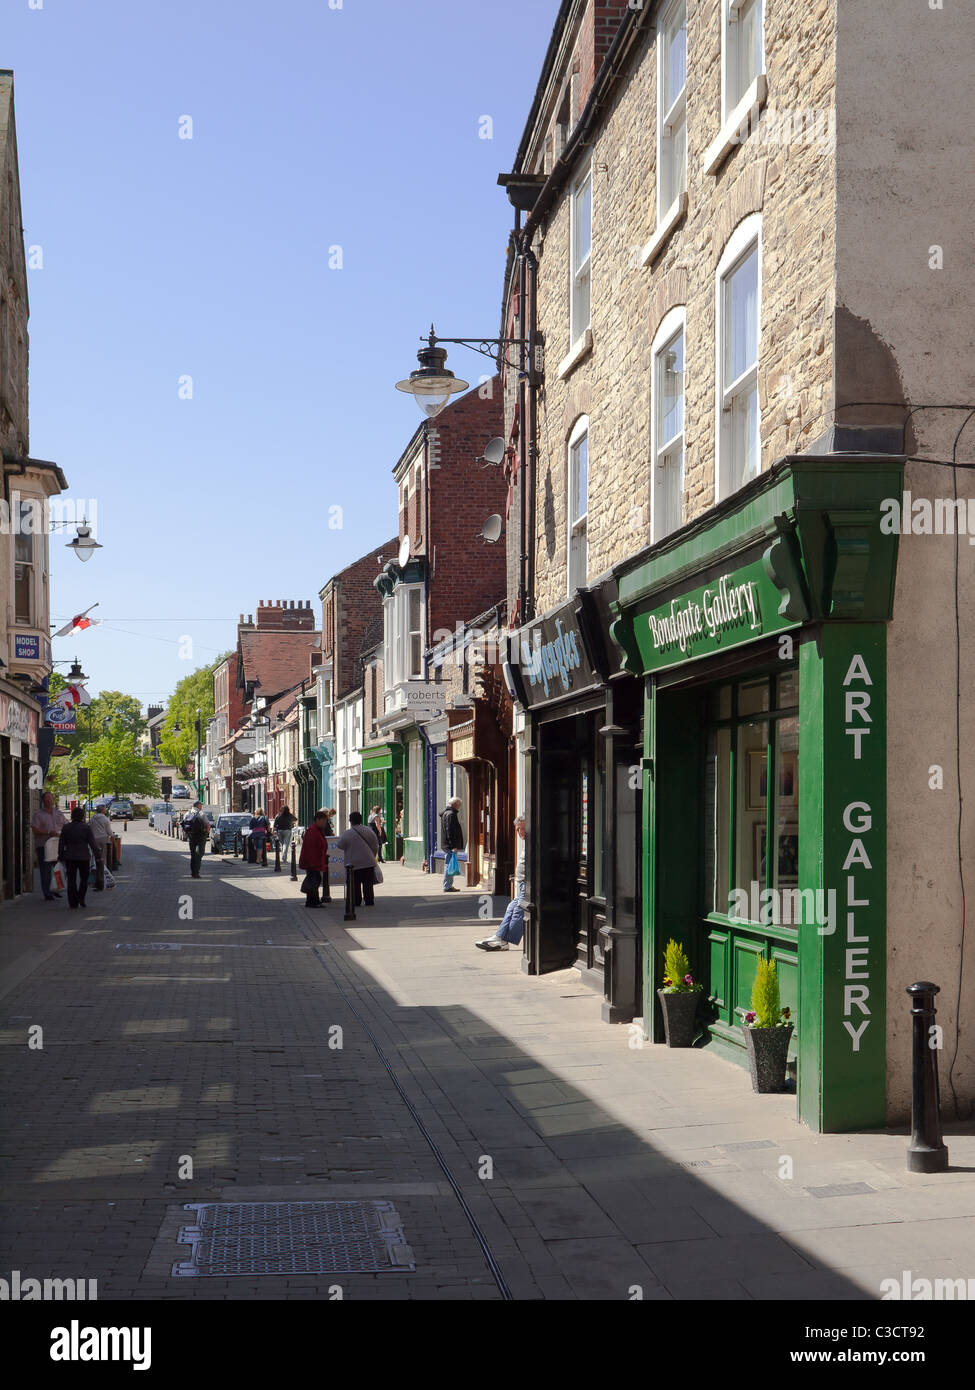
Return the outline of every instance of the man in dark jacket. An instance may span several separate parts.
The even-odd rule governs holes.
[[[321,908],[323,905],[319,898],[319,891],[324,875],[328,870],[328,850],[327,835],[329,826],[327,811],[323,809],[316,812],[313,823],[304,834],[298,863],[299,867],[305,870],[305,877],[302,887],[306,894],[306,908]]]
[[[210,827],[208,819],[202,811],[202,802],[196,801],[191,812],[186,815],[184,822],[190,849],[191,876],[197,879],[201,877],[200,870]]]
[[[90,859],[93,854],[98,864],[101,859],[101,849],[85,819],[85,811],[80,807],[75,807],[71,813],[71,820],[61,830],[59,840],[59,857],[65,865],[67,884],[68,904],[70,908],[85,908]]]
[[[441,847],[445,855],[445,867],[443,885],[443,892],[457,892],[452,883],[452,874],[448,869],[451,853],[463,849],[465,841],[458,812],[463,803],[459,797],[454,797],[449,801],[447,806],[441,814]]]

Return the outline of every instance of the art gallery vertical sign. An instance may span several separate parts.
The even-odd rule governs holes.
[[[800,664],[800,878],[802,885],[835,891],[836,917],[827,927],[803,927],[800,936],[800,1015],[803,1027],[799,1064],[801,1118],[829,1132],[883,1125],[885,1118],[886,876],[886,627],[882,624],[828,624],[803,646]]]

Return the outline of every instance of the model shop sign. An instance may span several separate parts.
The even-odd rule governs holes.
[[[779,616],[778,607],[783,594],[772,582],[761,560],[740,570],[725,573],[703,585],[672,599],[668,604],[640,615],[634,622],[634,630],[646,671],[661,670],[685,661],[699,659],[797,624]]]

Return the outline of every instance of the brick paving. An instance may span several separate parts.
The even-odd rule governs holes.
[[[486,931],[486,899],[473,891],[445,898],[426,876],[389,865],[375,908],[344,924],[341,902],[309,914],[287,875],[208,855],[200,882],[191,881],[185,846],[131,825],[116,891],[91,897],[84,913],[29,898],[0,911],[0,1035],[4,1096],[1,1276],[97,1279],[100,1299],[273,1299],[342,1296],[350,1299],[501,1300],[501,1291],[462,1204],[431,1145],[435,1145],[515,1299],[877,1299],[882,1278],[975,1276],[975,1136],[949,1134],[953,1171],[929,1177],[906,1173],[904,1134],[817,1136],[797,1124],[790,1096],[753,1096],[745,1072],[706,1052],[633,1046],[630,1030],[601,1023],[597,1000],[570,970],[535,980],[521,973],[519,952],[486,955],[472,946]],[[176,1279],[170,1270],[190,1253],[176,1238],[191,1202],[356,1200],[391,1200],[416,1264],[412,1272]],[[849,1196],[816,1197],[808,1189],[838,1183],[867,1185]],[[43,1048],[28,1045],[35,1027],[43,1028]]]

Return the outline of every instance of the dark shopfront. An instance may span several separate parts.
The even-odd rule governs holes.
[[[624,672],[611,670],[607,629],[616,584],[608,578],[513,634],[509,646],[514,693],[526,711],[525,771],[528,859],[524,970],[534,975],[575,966],[586,983],[604,994],[603,1017],[608,1022],[627,1022],[640,1011],[639,865],[642,685]]]
[[[703,1040],[734,1060],[745,1061],[739,1012],[749,1007],[757,957],[777,961],[783,1004],[793,1010],[799,1117],[817,1131],[883,1124],[885,1116],[886,859],[886,628],[892,605],[898,537],[880,532],[880,502],[901,492],[902,462],[859,459],[788,459],[667,541],[618,571],[619,596],[612,631],[630,670],[646,678],[644,719],[643,896],[644,1019],[648,1037],[663,1041],[657,993],[668,939],[682,941],[703,990],[698,1022]]]

